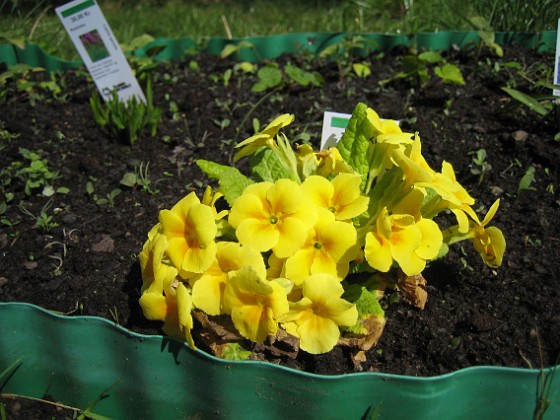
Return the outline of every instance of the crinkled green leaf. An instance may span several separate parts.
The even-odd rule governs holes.
[[[241,195],[247,186],[253,183],[253,181],[244,175],[238,170],[235,168],[229,167],[220,173],[218,181],[220,186],[219,190],[224,196],[229,205],[232,206],[235,200]]]
[[[385,319],[385,313],[379,301],[384,296],[385,282],[374,276],[364,283],[356,283],[345,286],[345,291],[343,298],[355,304],[358,312],[358,321],[355,326],[346,329],[348,331],[357,334],[364,334],[368,332],[363,330],[362,321],[367,318],[373,316],[381,319]]]
[[[231,206],[237,197],[239,197],[247,186],[253,183],[253,181],[244,175],[237,169],[229,166],[206,160],[199,159],[195,162],[203,172],[210,178],[217,179],[219,183],[220,189],[229,205]]]
[[[370,140],[374,133],[373,128],[367,117],[367,106],[363,103],[359,103],[355,108],[350,119],[347,127],[341,139],[337,145],[337,147],[343,159],[358,173],[362,176],[362,187],[365,185],[369,171],[368,152],[370,144]]]
[[[231,168],[230,166],[223,165],[215,162],[201,159],[196,161],[197,166],[210,178],[218,180],[223,172]]]
[[[292,173],[284,165],[278,156],[271,150],[267,148],[263,148],[251,156],[250,161],[254,178],[260,181],[265,181],[274,182],[279,179],[286,178],[297,181]]]

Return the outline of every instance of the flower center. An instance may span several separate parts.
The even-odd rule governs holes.
[[[318,242],[315,242],[313,245],[313,247],[317,250],[323,249],[322,248],[322,244]]]
[[[269,223],[274,225],[278,223],[278,217],[274,216],[276,215],[271,215],[269,219]]]

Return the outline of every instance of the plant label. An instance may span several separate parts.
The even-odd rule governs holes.
[[[559,85],[560,85],[560,18],[558,21],[558,27],[556,45],[555,63],[554,78],[554,84]],[[553,95],[555,96],[559,96],[560,98],[560,89],[553,89]]]
[[[335,146],[341,139],[351,117],[351,114],[339,113],[340,112],[324,111],[320,150],[325,150]],[[400,120],[395,121],[400,125]]]
[[[346,128],[351,117],[351,114],[340,113],[329,111],[324,111],[320,150],[324,150],[335,146],[341,138]]]
[[[107,101],[115,91],[121,101],[126,101],[134,96],[139,100],[147,102],[140,86],[129,65],[124,54],[120,48],[113,33],[97,3],[93,0],[75,0],[55,9],[58,16],[70,37],[103,98]]]

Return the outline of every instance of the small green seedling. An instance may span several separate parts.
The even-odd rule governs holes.
[[[518,185],[518,195],[520,195],[522,191],[535,190],[537,190],[535,188],[531,186],[535,179],[535,167],[533,166],[529,166],[527,170],[521,179]]]
[[[258,93],[259,92],[284,86],[285,83],[292,83],[303,87],[312,86],[319,87],[323,85],[324,81],[323,77],[317,72],[309,72],[291,64],[287,64],[282,70],[276,66],[272,65],[265,66],[259,69],[257,73],[258,81],[252,86],[251,91]]]
[[[473,175],[478,175],[479,177],[478,184],[481,184],[484,176],[492,169],[492,165],[489,164],[486,159],[487,155],[485,149],[480,149],[477,151],[470,154],[473,154],[472,163],[475,165],[470,170]]]
[[[129,172],[125,173],[120,181],[122,185],[135,189],[141,187],[143,191],[147,192],[150,194],[155,194],[160,191],[152,189],[152,181],[149,176],[149,161],[145,166],[143,162],[141,162],[135,165],[134,172]]]
[[[146,103],[134,97],[131,98],[126,101],[121,101],[116,92],[113,92],[111,98],[104,103],[98,93],[94,93],[90,98],[90,103],[93,114],[96,121],[100,126],[107,129],[112,137],[121,140],[127,139],[130,144],[134,144],[139,138],[144,129],[149,127],[151,136],[154,137],[157,132],[157,128],[162,116],[162,109],[153,105],[153,98],[152,83],[150,78],[148,78],[146,92]]]
[[[59,226],[59,223],[54,222],[53,215],[49,214],[49,210],[52,205],[52,198],[43,206],[38,215],[35,215],[29,211],[21,201],[18,208],[25,214],[31,217],[35,222],[32,228],[39,228],[45,232],[49,232],[53,228]]]
[[[379,82],[381,86],[398,79],[404,79],[423,87],[431,78],[430,69],[433,69],[433,73],[438,77],[446,84],[455,84],[464,85],[465,82],[460,68],[453,64],[445,63],[441,54],[435,51],[428,51],[415,55],[408,55],[404,57],[402,62],[404,67],[404,71],[399,72],[390,78]]]

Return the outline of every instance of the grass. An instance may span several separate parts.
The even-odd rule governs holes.
[[[123,44],[130,44],[132,40],[144,34],[148,34],[156,38],[178,38],[188,36],[200,41],[207,37],[244,37],[299,32],[341,32],[352,31],[366,33],[404,33],[431,32],[443,30],[471,30],[468,18],[481,13],[498,30],[556,30],[556,21],[554,17],[560,15],[560,3],[551,0],[515,1],[505,9],[498,0],[479,0],[468,2],[461,0],[424,0],[415,2],[394,0],[287,0],[280,2],[268,0],[198,0],[187,2],[176,0],[147,0],[135,2],[126,2],[122,0],[99,0],[99,4],[118,40]],[[66,59],[78,59],[77,55],[55,13],[52,1],[23,2],[29,7],[18,6],[21,2],[10,0],[0,0],[0,41],[7,40],[20,44],[25,40],[40,44],[46,51]],[[411,3],[412,7],[407,10],[406,5]]]

